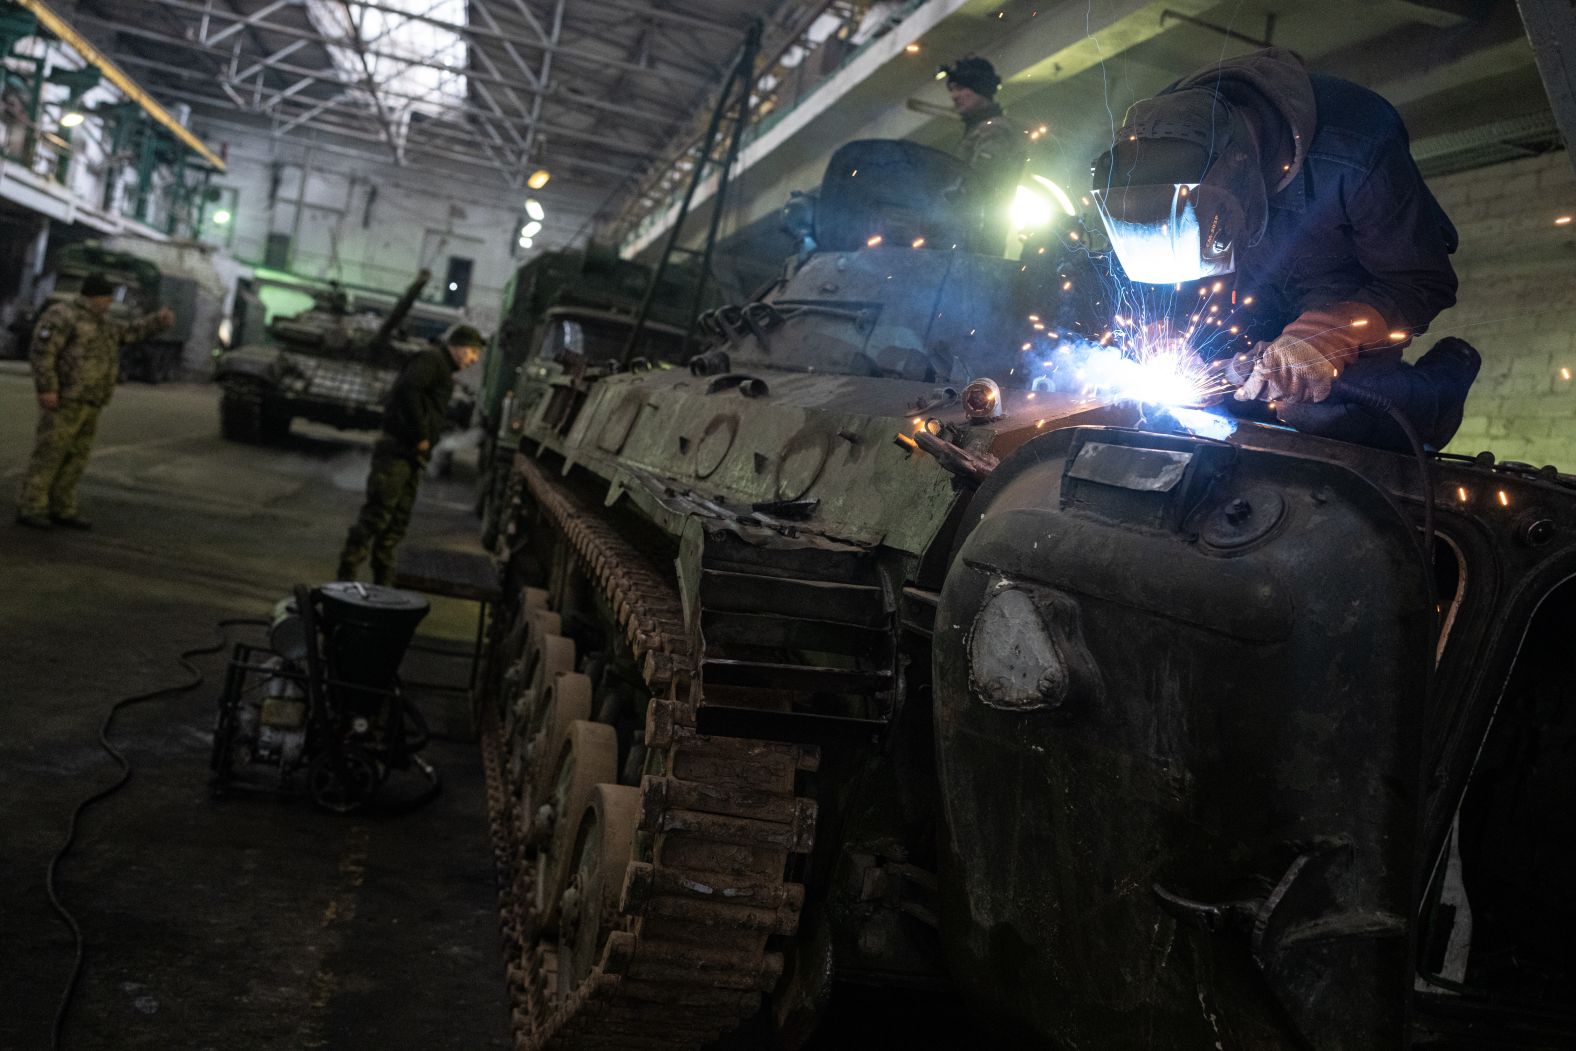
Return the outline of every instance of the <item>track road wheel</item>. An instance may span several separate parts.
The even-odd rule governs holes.
[[[640,789],[614,784],[598,784],[582,817],[573,841],[573,864],[561,907],[558,970],[560,996],[566,997],[581,985],[600,963],[607,940],[620,916],[619,904],[626,872],[632,858],[634,839],[640,812]]]
[[[504,730],[508,751],[511,776],[517,784],[524,759],[523,751],[528,740],[527,728],[532,724],[548,684],[559,674],[575,671],[576,651],[574,642],[564,636],[533,631],[528,637],[519,680],[523,685],[506,714]]]
[[[533,723],[527,729],[527,742],[524,754],[524,797],[528,806],[533,799],[543,799],[551,788],[555,762],[567,740],[571,725],[576,721],[592,719],[592,684],[589,677],[580,673],[570,672],[557,675],[548,687],[542,704],[538,706]]]
[[[504,654],[509,662],[502,676],[502,698],[513,698],[528,684],[531,670],[532,640],[543,634],[559,634],[561,625],[557,614],[542,608],[521,607],[504,642]],[[503,724],[507,730],[509,713],[508,704],[503,704]]]
[[[561,898],[574,867],[573,850],[579,823],[576,818],[585,813],[599,785],[617,780],[617,732],[609,725],[585,721],[573,722],[555,762],[550,791],[537,807],[527,843],[539,847],[533,889],[535,930],[552,931],[558,923]]]

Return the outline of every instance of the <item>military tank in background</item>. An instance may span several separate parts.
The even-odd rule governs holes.
[[[253,443],[275,443],[287,436],[292,419],[300,418],[344,429],[377,429],[388,393],[408,357],[432,345],[430,340],[408,336],[401,328],[431,274],[423,269],[386,315],[352,311],[348,295],[335,285],[315,294],[312,309],[267,323],[267,342],[245,344],[215,356],[214,380],[220,385],[220,432],[230,440]],[[449,414],[458,426],[469,422],[473,397],[457,385]]]
[[[153,338],[121,347],[119,380],[153,383],[166,382],[181,377],[183,348],[193,339],[216,344],[219,338],[216,322],[207,332],[200,329],[199,314],[217,315],[217,304],[210,299],[208,311],[201,310],[204,290],[193,277],[162,271],[157,264],[130,252],[114,250],[92,240],[68,244],[56,254],[51,269],[53,286],[38,308],[21,311],[11,324],[12,351],[18,358],[27,356],[37,318],[52,305],[75,298],[88,274],[101,273],[121,287],[120,297],[111,305],[109,317],[127,323],[167,305],[175,312],[175,323]]]
[[[1576,734],[1567,630],[1576,602],[1576,477],[1483,456],[1414,458],[1241,421],[1205,438],[1186,415],[1078,387],[1044,348],[1051,318],[1089,317],[1065,265],[969,252],[972,221],[952,196],[958,162],[914,144],[862,142],[838,151],[820,188],[812,250],[759,299],[706,314],[707,349],[679,368],[652,361],[521,372],[519,438],[497,552],[508,598],[492,634],[479,705],[518,1048],[845,1047],[826,1026],[849,989],[889,990],[921,1003],[967,1005],[969,1046],[1210,1048],[1569,1047],[1576,1036],[1566,888],[1576,870],[1568,828],[1576,809],[1565,753]]]

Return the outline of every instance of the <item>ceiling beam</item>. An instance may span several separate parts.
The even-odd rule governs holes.
[[[533,151],[536,143],[543,102],[543,93],[539,91],[533,102],[531,114],[531,124],[526,136],[524,159],[528,162],[533,159]],[[550,43],[556,48],[562,32],[566,0],[556,0],[550,33]],[[540,79],[544,92],[551,82],[553,50],[549,49],[543,55]],[[523,0],[514,1],[524,9]]]
[[[711,77],[681,69],[638,65],[593,52],[584,52],[561,45],[551,48],[562,59],[600,69],[613,66],[635,74],[692,87],[710,83]],[[509,34],[496,34],[480,28],[419,15],[361,0],[352,1],[369,9],[398,15],[453,32],[476,47],[490,42],[507,42],[541,51],[550,49],[543,42]],[[351,46],[347,41],[332,39],[324,33],[257,19],[247,24],[249,28],[292,36],[306,36],[326,45]],[[243,21],[247,17],[234,12],[217,10],[184,0],[157,0],[161,7],[190,14],[233,21]],[[288,6],[302,6],[302,0],[288,0]]]
[[[1437,27],[1416,24],[1400,27],[1323,57],[1317,64],[1317,71],[1342,77],[1377,91],[1396,107],[1405,107],[1451,87],[1491,78],[1527,65],[1532,56],[1517,12],[1507,6],[1486,21]],[[1408,62],[1395,62],[1397,53],[1412,56]]]
[[[372,56],[448,73],[461,72],[471,81],[485,82],[501,88],[509,88],[533,92],[537,90],[534,84],[510,79],[499,73],[485,50],[472,47],[472,53],[487,64],[488,70],[480,70],[474,67],[459,69],[451,65],[417,60],[369,48],[367,53]],[[649,110],[631,101],[619,104],[607,103],[560,87],[548,93],[550,98],[558,97],[577,107],[596,109],[646,122],[676,120],[675,113]],[[79,12],[77,20],[91,22],[105,29],[157,42],[165,46],[174,45],[203,50],[197,41],[176,37],[100,16]],[[319,33],[299,29],[269,26],[268,30],[326,47],[330,46]],[[268,68],[302,76],[301,67],[290,67],[274,61]],[[231,57],[231,51],[212,49],[208,53],[227,58]],[[342,42],[332,46],[347,46]]]
[[[298,39],[254,62],[243,70],[239,70],[230,75],[233,81],[243,81],[268,69],[302,48],[308,46],[308,41]]]
[[[348,106],[341,100],[329,99],[327,107],[320,105],[326,100],[294,99],[296,103],[315,111],[313,119],[322,122],[315,125],[332,134],[353,135],[373,142],[382,141],[381,137],[364,131],[364,121],[368,115],[364,109]],[[639,159],[626,166],[615,165],[605,156],[595,159],[562,148],[556,155],[554,164],[626,178],[638,171],[643,162]],[[464,143],[475,143],[483,119],[472,114],[466,122],[447,120],[425,120],[416,125],[419,134],[433,133]],[[201,106],[216,108],[221,113],[233,113],[235,108],[212,96],[181,89],[160,87],[159,93]],[[292,119],[300,115],[281,108],[281,112],[272,115],[278,120],[289,123],[288,130],[277,134],[290,134],[307,127]],[[341,115],[361,121],[348,125],[324,119]],[[502,170],[517,172],[524,166],[518,166]],[[203,119],[211,123],[213,118],[205,114]]]
[[[601,133],[548,123],[539,119],[533,124],[527,112],[517,120],[501,113],[481,112],[481,116],[525,129],[535,127],[543,134],[561,139],[588,143],[646,157],[656,157],[661,149],[660,144],[641,145],[625,133],[616,134]],[[312,69],[276,62],[272,68],[276,71],[295,75],[304,79],[314,79],[338,90],[352,84],[338,68]],[[212,81],[215,77],[198,70],[175,67],[126,52],[121,59],[129,64],[149,66],[174,75]],[[216,54],[192,41],[173,40],[161,34],[120,26],[118,30],[131,36],[144,38],[202,53]],[[384,96],[412,101],[421,101],[420,97],[384,89]],[[302,89],[298,80],[290,93],[298,95]]]
[[[271,14],[292,4],[295,0],[273,0],[258,9],[245,15],[235,14],[237,21],[213,34],[207,34],[208,19],[205,17],[199,29],[199,36],[204,44],[216,45],[228,38],[256,25]]]
[[[690,29],[714,32],[732,38],[740,37],[748,27],[748,19],[736,24],[725,23],[712,18],[689,12],[660,6],[653,0],[634,2],[630,0],[596,0],[597,6],[622,12],[635,17],[655,22],[664,22],[683,26]]]

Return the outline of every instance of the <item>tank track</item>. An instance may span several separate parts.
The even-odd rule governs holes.
[[[817,805],[795,792],[799,774],[815,771],[820,757],[814,747],[740,738],[703,736],[693,730],[701,691],[691,678],[692,652],[675,584],[585,502],[522,456],[515,469],[536,505],[569,543],[619,622],[651,692],[645,736],[648,754],[641,786],[633,857],[622,860],[624,872],[617,913],[587,978],[561,996],[558,945],[531,934],[528,907],[534,873],[507,777],[507,744],[494,705],[484,705],[482,743],[516,1046],[522,1051],[600,1051],[604,1049],[694,1049],[755,1014],[783,971],[783,957],[771,940],[796,932],[805,889],[785,878],[791,855],[809,853],[813,840]]]

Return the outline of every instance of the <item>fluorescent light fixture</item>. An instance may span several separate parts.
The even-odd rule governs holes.
[[[522,237],[529,237],[533,238],[542,230],[542,222],[534,220],[525,224],[522,230]]]
[[[538,190],[547,185],[551,177],[549,172],[545,169],[538,169],[530,175],[527,181],[527,186],[534,190]]]
[[[231,212],[225,209],[218,209],[213,213],[212,220],[215,225],[226,225],[231,221],[232,217]]]
[[[525,209],[526,213],[531,220],[540,221],[545,219],[545,211],[542,205],[538,200],[532,198],[525,201]]]
[[[85,119],[85,115],[78,111],[72,110],[64,114],[61,118],[59,123],[62,128],[72,128],[82,124]]]

